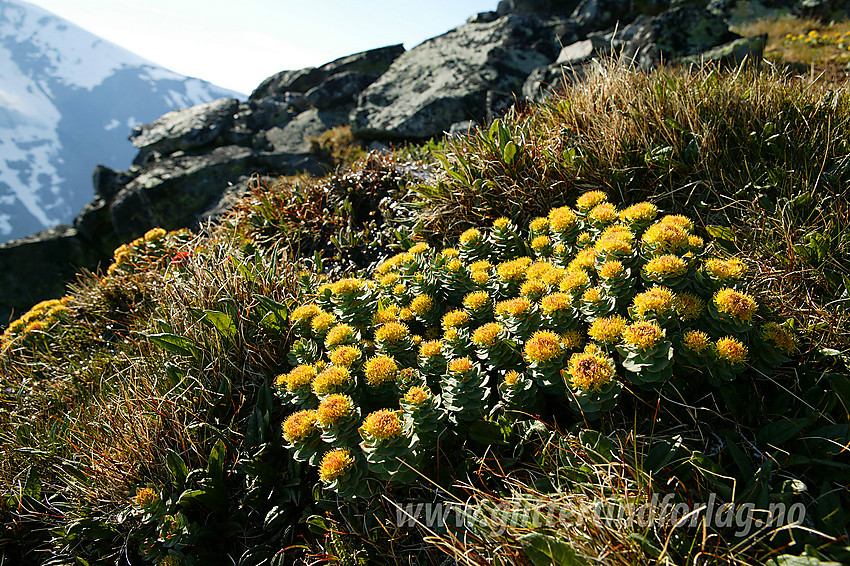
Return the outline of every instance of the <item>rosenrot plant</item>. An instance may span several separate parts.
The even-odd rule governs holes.
[[[524,234],[507,218],[497,219],[491,229],[471,228],[461,235],[457,248],[436,250],[421,242],[379,264],[371,280],[350,278],[320,285],[313,298],[290,313],[294,340],[289,357],[294,368],[277,378],[277,391],[291,415],[283,423],[284,438],[295,458],[318,467],[322,484],[345,498],[368,494],[367,485],[402,484],[416,480],[416,469],[435,453],[446,434],[464,436],[481,420],[493,420],[497,411],[532,415],[542,407],[569,406],[580,418],[595,419],[614,408],[624,391],[656,390],[675,377],[687,388],[723,387],[751,366],[767,372],[788,361],[797,344],[793,334],[767,317],[747,290],[746,266],[740,260],[708,256],[691,220],[681,215],[662,215],[655,205],[645,202],[618,209],[601,190],[581,194],[574,207],[554,207],[547,216],[534,219]]]

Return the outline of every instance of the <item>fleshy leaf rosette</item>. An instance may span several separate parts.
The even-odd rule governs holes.
[[[566,370],[562,370],[562,374],[567,383],[568,398],[573,409],[588,419],[598,418],[601,411],[609,411],[615,406],[623,385],[616,379],[616,372],[614,360],[595,345],[589,343],[583,351],[572,355],[569,360]]]
[[[338,493],[341,498],[352,499],[363,496],[366,492],[366,484],[363,480],[366,473],[358,455],[354,454],[345,446],[327,451],[322,457],[318,471],[320,480],[324,488]]]
[[[631,324],[623,330],[623,343],[616,348],[621,357],[623,367],[627,372],[627,377],[631,382],[641,386],[653,386],[664,382],[672,378],[673,362],[673,352],[672,343],[667,339],[665,330],[656,323],[643,321]]]
[[[495,309],[495,320],[499,323],[509,332],[514,335],[524,338],[529,337],[540,325],[540,320],[539,311],[536,305],[526,297],[518,297],[497,303]]]
[[[459,241],[458,249],[460,257],[467,264],[482,260],[486,260],[490,257],[491,249],[485,236],[476,228],[470,228],[461,234]]]
[[[688,277],[691,265],[687,260],[677,255],[669,254],[655,256],[643,265],[641,272],[641,278],[649,284],[655,284],[675,290],[683,290],[688,283]]]
[[[565,391],[565,384],[560,372],[565,351],[561,344],[560,336],[553,331],[538,331],[525,343],[523,356],[528,365],[530,373],[536,384],[548,393],[561,394]]]
[[[515,370],[508,370],[499,384],[498,388],[504,409],[526,413],[533,413],[537,408],[539,404],[539,389],[535,381],[524,374],[520,373]]]
[[[494,221],[489,239],[490,247],[494,255],[495,261],[504,261],[513,259],[526,253],[525,246],[516,226],[507,218],[502,217]]]
[[[312,364],[304,364],[296,367],[286,374],[279,375],[275,380],[277,394],[280,396],[284,403],[303,408],[314,408],[316,404],[316,400],[312,393],[311,388],[313,381],[318,376],[318,370],[316,366]]]
[[[446,417],[445,411],[440,407],[440,401],[426,385],[412,386],[399,401],[406,426],[419,437],[421,447],[427,449],[435,446],[439,438],[445,430],[444,422]]]
[[[560,333],[564,333],[568,331],[577,329],[580,323],[579,312],[574,306],[575,302],[573,296],[567,293],[557,292],[541,297],[539,309],[540,313],[541,327],[547,329]]]
[[[333,283],[331,289],[330,302],[333,307],[333,311],[342,322],[356,326],[363,326],[369,323],[376,305],[376,297],[369,282],[361,279],[351,278],[346,278]]]
[[[717,340],[713,343],[711,351],[712,359],[708,367],[709,371],[708,378],[709,382],[716,387],[720,386],[724,381],[732,381],[743,371],[749,355],[749,349],[738,339],[730,336],[726,336]]]
[[[293,458],[302,462],[308,462],[312,465],[316,465],[320,454],[326,447],[320,437],[320,433],[317,423],[317,415],[315,410],[301,410],[289,416],[282,425],[285,447],[292,451]]]
[[[330,446],[337,447],[351,446],[357,442],[357,432],[360,422],[360,411],[350,396],[341,394],[331,394],[324,398],[316,410],[316,422],[320,431],[321,440]]]
[[[487,375],[480,371],[480,368],[466,357],[451,360],[441,381],[442,399],[443,405],[448,412],[450,421],[454,423],[470,422],[482,419],[486,416],[487,412],[490,393]]]
[[[707,294],[711,294],[724,287],[736,288],[742,282],[747,270],[746,266],[740,259],[734,258],[726,259],[714,258],[710,258],[695,272],[694,279],[697,285]]]
[[[382,409],[368,414],[359,430],[361,439],[360,446],[365,456],[370,471],[381,480],[396,483],[408,483],[417,478],[414,470],[421,459],[422,454],[419,450],[419,438],[410,430],[405,430],[402,411],[398,410]]]
[[[481,326],[474,331],[471,339],[476,348],[477,357],[489,372],[499,368],[516,367],[521,361],[514,342],[510,340],[507,332],[502,325],[496,322],[490,322]]]

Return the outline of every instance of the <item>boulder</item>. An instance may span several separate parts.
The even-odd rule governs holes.
[[[521,91],[524,80],[532,70],[554,60],[558,50],[556,25],[562,21],[544,20],[532,15],[508,15],[492,22],[467,24],[423,43],[399,57],[379,79],[362,92],[357,106],[351,113],[352,131],[358,136],[368,138],[401,138],[421,140],[440,135],[455,123],[470,119],[482,120],[487,113],[488,92],[508,98]]]
[[[258,100],[291,92],[305,93],[319,86],[326,80],[336,74],[346,72],[355,72],[372,75],[376,78],[386,70],[394,60],[404,52],[404,46],[400,44],[365,51],[340,58],[325,64],[317,68],[309,67],[301,70],[283,71],[264,80],[250,96],[249,101]]]
[[[195,225],[203,212],[216,204],[230,184],[241,177],[273,171],[277,174],[294,174],[298,169],[316,173],[322,169],[318,163],[302,155],[260,153],[246,147],[234,146],[224,146],[199,154],[176,155],[158,162],[145,170],[124,187],[109,204],[109,212],[114,232],[119,238],[128,239],[134,237],[155,226],[160,226],[169,230]]]
[[[703,65],[707,63],[713,63],[718,64],[722,67],[735,67],[745,62],[758,65],[762,59],[767,39],[767,33],[758,36],[738,39],[733,41],[697,54],[682,58],[680,62],[686,64]]]
[[[311,150],[311,139],[319,137],[322,133],[337,126],[347,124],[349,109],[324,111],[316,109],[312,109],[301,113],[284,126],[272,128],[264,133],[273,152],[295,154],[309,154]]]
[[[210,145],[232,126],[235,114],[239,106],[239,101],[235,99],[222,98],[203,104],[184,109],[169,112],[153,122],[136,127],[129,138],[134,146],[143,150],[167,155],[176,151],[193,149]]]
[[[569,16],[576,8],[579,4],[581,0],[499,0],[497,7],[497,14],[504,15],[514,13],[520,13],[542,15],[552,15]]]
[[[377,79],[379,75],[375,74],[352,71],[347,71],[333,75],[319,85],[308,91],[305,96],[306,101],[319,110],[324,110],[346,105],[352,107],[356,104],[358,96],[364,89]]]
[[[18,240],[14,240],[0,245],[0,326],[4,326],[14,311],[14,317],[19,316],[37,302],[49,298],[59,298],[65,294],[65,282],[73,279],[79,267],[90,267],[97,263],[99,255],[91,250],[71,226],[61,225]]]

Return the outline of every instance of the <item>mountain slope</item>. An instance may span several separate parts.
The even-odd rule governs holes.
[[[98,37],[38,7],[16,0],[0,0],[0,241],[21,237],[59,223],[69,222],[92,197],[91,175],[96,163],[125,168],[137,152],[127,139],[134,126],[154,119],[171,110],[203,103],[223,96],[242,97],[238,94],[203,81],[174,73]]]

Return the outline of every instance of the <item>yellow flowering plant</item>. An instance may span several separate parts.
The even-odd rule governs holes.
[[[349,448],[343,447],[329,450],[323,455],[318,467],[319,478],[324,488],[338,493],[339,496],[345,499],[353,499],[364,496],[367,492],[365,482],[361,481],[365,474],[364,467],[361,463],[361,457]]]
[[[444,430],[463,440],[477,421],[504,418],[504,409],[520,413],[568,405],[588,420],[614,408],[626,382],[638,396],[644,388],[661,389],[675,375],[681,392],[711,385],[722,386],[752,364],[769,370],[788,360],[797,346],[791,329],[760,320],[756,301],[743,291],[745,270],[739,261],[702,257],[706,245],[694,232],[694,224],[684,216],[661,215],[657,207],[644,202],[619,209],[599,193],[581,197],[579,209],[561,206],[534,220],[525,234],[510,219],[497,219],[491,228],[466,230],[456,248],[439,251],[421,243],[379,265],[369,281],[352,278],[324,284],[289,315],[296,339],[289,354],[293,369],[278,380],[277,389],[290,410],[316,410],[315,436],[305,436],[323,454],[332,448],[347,449],[353,461],[363,458],[363,476],[397,482],[413,478],[400,470],[398,457],[410,464],[430,455]],[[331,405],[319,405],[346,395],[367,417],[346,413],[348,432],[356,425],[361,440],[357,446],[349,435],[323,433],[332,421]]]

